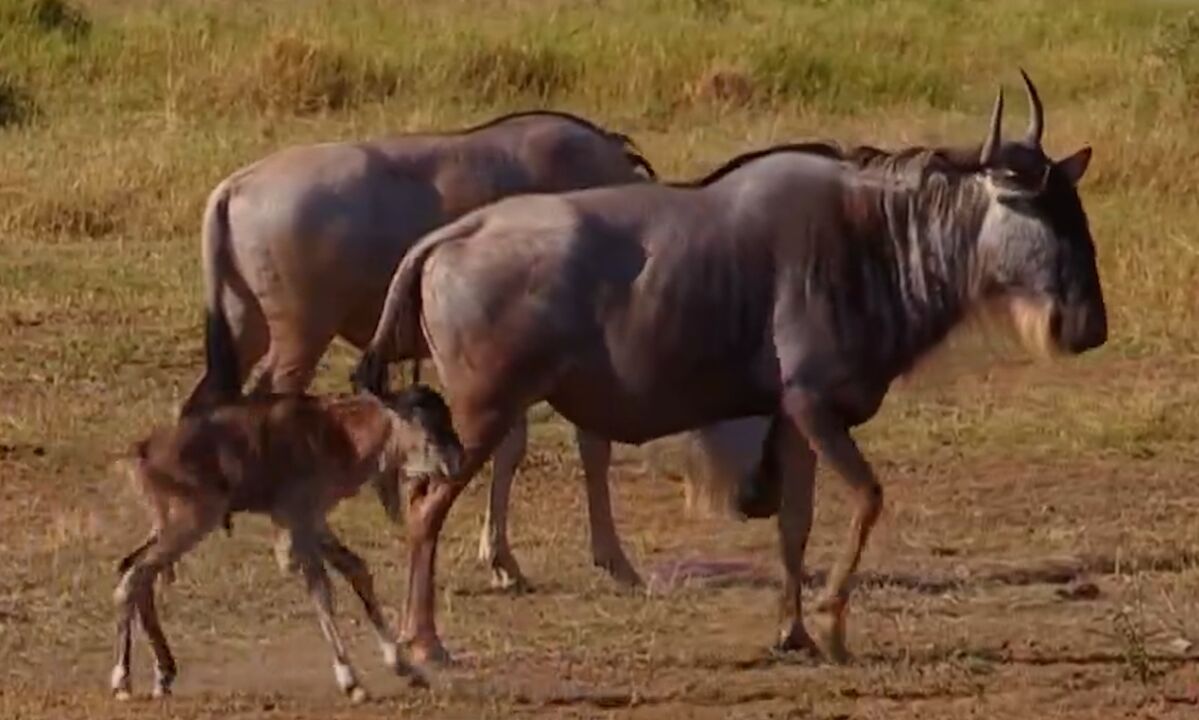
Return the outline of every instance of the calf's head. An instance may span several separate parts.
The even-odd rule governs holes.
[[[378,397],[395,416],[395,446],[403,458],[400,469],[407,477],[415,479],[450,479],[456,475],[462,464],[463,448],[453,426],[450,412],[441,395],[425,385],[412,385],[397,393],[386,393]]]
[[[990,203],[979,235],[979,279],[984,300],[1002,305],[1010,314],[1025,344],[1043,352],[1077,354],[1102,345],[1107,339],[1107,318],[1088,221],[1076,189],[1089,163],[1092,151],[1088,146],[1057,162],[1046,156],[1040,144],[1044,126],[1042,105],[1032,81],[1022,71],[1032,115],[1024,139],[1005,143],[1000,135],[1004,99],[1001,89],[995,104],[989,135],[981,150],[980,166]]]

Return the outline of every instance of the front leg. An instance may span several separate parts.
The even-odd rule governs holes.
[[[850,594],[849,581],[858,566],[864,548],[883,507],[883,492],[870,466],[851,437],[847,425],[821,396],[802,388],[791,387],[783,395],[783,410],[808,440],[820,459],[828,464],[849,486],[856,504],[846,543],[830,574],[821,598],[817,602],[817,610],[830,615],[829,629],[824,635],[823,650],[834,659],[842,662],[848,658],[845,643],[845,615]]]
[[[779,476],[775,481],[779,488],[778,527],[781,551],[786,577],[781,600],[782,620],[785,625],[776,648],[781,651],[792,651],[815,653],[816,647],[804,626],[802,610],[802,583],[804,572],[804,559],[813,519],[816,456],[792,422],[785,418],[780,418],[771,431],[772,441],[766,450],[773,455],[772,463]]]

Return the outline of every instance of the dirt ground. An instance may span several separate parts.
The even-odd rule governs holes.
[[[1021,365],[898,389],[863,441],[887,487],[888,510],[868,552],[850,616],[851,665],[836,667],[771,655],[780,576],[773,523],[689,518],[683,512],[681,448],[673,438],[639,448],[619,447],[613,474],[618,527],[650,590],[623,592],[588,563],[580,469],[559,418],[536,411],[531,453],[516,484],[512,523],[514,548],[535,588],[519,597],[492,590],[474,554],[488,478],[479,477],[453,512],[440,559],[439,625],[455,663],[434,676],[431,690],[416,689],[384,672],[358,607],[338,580],[340,618],[373,699],[353,708],[336,693],[329,657],[299,583],[278,573],[270,554],[266,522],[239,517],[233,537],[214,535],[181,564],[177,583],[161,592],[164,620],[182,667],[174,698],[149,701],[150,662],[145,644],[135,647],[135,688],[143,697],[125,706],[110,699],[112,561],[144,532],[144,520],[110,467],[110,449],[29,444],[6,444],[1,455],[0,556],[6,564],[0,594],[0,718],[245,717],[593,717],[896,718],[1027,717],[1084,718],[1199,717],[1199,563],[1195,543],[1199,514],[1194,454],[1162,452],[1150,437],[1124,450],[1066,452],[1059,441],[969,452],[901,429],[903,418],[1014,397],[1031,408],[1034,394],[1053,406],[1100,382],[1110,402],[1128,404],[1137,384],[1174,378],[1173,397],[1194,397],[1192,366],[1159,369],[1153,362],[1111,362],[1079,372],[1067,365],[1029,369]],[[392,620],[402,591],[402,541],[368,494],[339,508],[333,522],[373,565]],[[846,507],[836,478],[822,474],[808,568],[818,580],[844,532]],[[1082,413],[1026,419],[1038,436],[1090,422]],[[716,560],[733,571],[707,576],[692,571]]]

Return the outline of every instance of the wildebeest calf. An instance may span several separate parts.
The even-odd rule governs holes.
[[[399,657],[396,639],[384,620],[374,594],[372,577],[363,559],[343,545],[326,524],[326,516],[339,501],[356,493],[363,483],[383,475],[398,483],[401,476],[423,484],[454,474],[463,452],[442,397],[423,385],[399,393],[378,398],[365,395],[336,399],[297,395],[243,398],[183,417],[173,428],[160,428],[134,446],[131,479],[146,500],[154,526],[149,538],[119,563],[122,576],[114,595],[118,609],[117,656],[111,679],[112,691],[121,700],[130,697],[131,621],[135,608],[156,656],[155,696],[167,695],[178,670],[154,608],[154,579],[236,512],[267,514],[279,530],[278,556],[282,567],[300,569],[315,605],[321,629],[333,649],[335,678],[342,691],[355,701],[365,699],[333,619],[331,586],[323,564],[327,562],[348,580],[362,602],[379,641],[386,665],[406,675],[412,668]]]

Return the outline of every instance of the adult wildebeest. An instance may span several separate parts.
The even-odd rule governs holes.
[[[202,255],[206,290],[207,346],[219,340],[211,331],[215,311],[222,308],[229,318],[240,374],[222,381],[211,365],[182,405],[181,415],[237,394],[257,362],[263,360],[252,392],[300,393],[307,387],[324,352],[337,335],[360,349],[371,339],[392,274],[405,252],[425,233],[497,198],[525,192],[558,192],[588,187],[644,181],[640,168],[652,179],[655,172],[626,135],[605,130],[582,118],[559,112],[537,111],[507,115],[459,132],[407,135],[367,142],[331,143],[288,148],[237,171],[217,185],[208,200],[203,223]],[[607,483],[610,443],[581,431],[576,439],[585,470],[593,561],[625,584],[639,584],[638,575],[622,550],[612,522]],[[480,557],[490,565],[496,584],[519,585],[524,581],[507,542],[506,519],[511,479],[525,452],[527,428],[523,419],[514,419],[512,432],[496,453],[490,499],[480,544]],[[390,358],[394,360],[413,358],[413,349],[399,345]],[[209,348],[208,356],[225,351]]]
[[[684,187],[648,184],[506,199],[469,214],[421,240],[403,260],[392,283],[376,334],[355,371],[356,383],[378,391],[387,383],[381,356],[392,345],[426,342],[444,386],[467,457],[456,483],[426,484],[410,499],[412,573],[405,629],[425,658],[444,654],[434,624],[433,579],[437,534],[452,503],[516,417],[542,398],[576,426],[622,443],[639,443],[732,417],[774,416],[756,485],[778,485],[746,508],[759,517],[777,512],[785,577],[783,649],[816,649],[801,620],[800,578],[811,519],[814,467],[818,455],[852,488],[855,509],[846,546],[831,572],[818,609],[831,617],[819,648],[834,659],[844,657],[844,619],[850,578],[882,506],[882,489],[849,432],[875,414],[890,384],[975,308],[1000,303],[1010,308],[1029,342],[1077,354],[1106,342],[1106,315],[1088,223],[1075,187],[1091,159],[1089,147],[1055,163],[1042,150],[1043,111],[1033,83],[1024,75],[1032,111],[1027,135],[1018,143],[1001,140],[1002,90],[984,144],[969,151],[914,148],[891,154],[867,146],[846,152],[822,143],[785,146],[739,156],[704,179]]]
[[[407,675],[413,669],[401,658],[394,634],[381,613],[366,563],[339,540],[326,523],[327,514],[344,498],[354,495],[363,483],[378,475],[433,479],[455,472],[463,454],[443,399],[427,387],[417,386],[378,399],[369,395],[335,399],[296,395],[257,396],[194,410],[170,428],[160,428],[134,446],[131,479],[146,501],[154,526],[149,538],[118,563],[122,576],[114,595],[118,607],[117,656],[110,683],[119,699],[130,698],[131,623],[135,610],[151,643],[156,662],[155,696],[168,695],[178,669],[155,611],[154,582],[200,540],[236,512],[267,514],[281,531],[278,558],[285,569],[300,568],[316,609],[320,627],[333,651],[335,676],[341,690],[356,702],[365,698],[333,618],[332,593],[325,562],[346,578],[361,601],[389,669]]]

